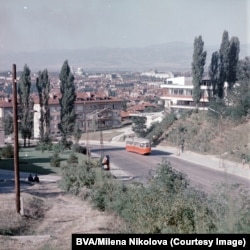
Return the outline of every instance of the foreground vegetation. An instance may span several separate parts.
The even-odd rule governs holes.
[[[60,184],[63,189],[83,199],[90,199],[99,210],[106,211],[111,211],[116,213],[123,219],[124,224],[119,233],[250,233],[250,205],[249,192],[239,185],[229,186],[225,184],[215,187],[215,192],[209,195],[190,186],[188,180],[185,175],[173,169],[169,162],[163,162],[159,166],[158,170],[151,176],[149,184],[145,186],[140,183],[123,183],[115,178],[108,172],[102,170],[97,162],[92,162],[87,165],[86,161],[83,165],[79,164],[71,164],[62,168],[62,174],[63,178]]]
[[[83,155],[71,151],[65,152],[60,155],[65,157],[61,162],[60,167],[51,167],[48,158],[52,156],[53,152],[47,151],[43,152],[32,149],[21,153],[21,159],[26,158],[27,164],[31,163],[34,172],[34,167],[33,163],[40,161],[43,166],[37,167],[42,175],[42,168],[45,174],[58,172],[63,176],[59,186],[64,190],[84,200],[90,200],[95,208],[116,214],[124,221],[118,233],[250,233],[250,203],[249,192],[239,185],[234,185],[230,186],[222,183],[220,186],[216,186],[212,194],[207,194],[190,186],[189,181],[185,175],[173,169],[169,162],[162,162],[157,169],[150,177],[148,185],[144,186],[143,184],[135,182],[123,182],[114,178],[109,171],[105,171],[101,168],[99,159],[95,160],[87,158]],[[40,206],[39,199],[34,202],[34,198],[32,198],[32,208],[28,217],[16,217],[15,223],[8,223],[9,228],[1,227],[1,234],[19,234],[29,231],[29,224],[27,220],[34,221],[41,219],[44,213],[44,205]],[[32,169],[26,169],[28,173]],[[28,152],[29,157],[25,156]]]

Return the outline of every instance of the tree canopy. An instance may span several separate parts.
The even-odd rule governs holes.
[[[39,98],[40,110],[40,126],[39,124],[40,135],[41,141],[48,140],[50,133],[50,118],[49,99],[49,95],[51,87],[50,86],[50,82],[47,69],[46,69],[41,72],[42,71],[39,71],[38,76],[36,80],[36,85],[38,93]]]
[[[204,71],[204,67],[206,60],[206,55],[207,55],[206,51],[203,50],[204,46],[204,43],[201,36],[199,36],[195,38],[194,43],[194,48],[192,65],[192,69],[193,83],[194,86],[193,91],[193,99],[195,103],[197,108],[198,108],[198,103],[200,102],[201,94],[201,88],[200,88],[202,81]]]
[[[19,126],[21,133],[22,137],[24,140],[24,147],[26,147],[26,140],[31,138],[32,134],[33,124],[33,107],[34,103],[30,95],[31,79],[30,75],[31,71],[27,65],[25,65],[22,73],[21,74],[20,80],[18,85],[19,103],[19,108],[18,117],[20,121]]]
[[[58,127],[62,135],[62,141],[66,143],[68,135],[73,133],[75,124],[76,116],[74,108],[74,104],[76,97],[74,82],[74,78],[73,73],[72,75],[67,59],[63,64],[59,75],[60,81],[60,86],[61,98],[59,98],[59,102],[61,109],[60,113],[60,117],[61,119],[59,125],[58,123]]]

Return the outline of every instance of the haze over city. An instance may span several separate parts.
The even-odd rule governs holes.
[[[15,60],[16,53],[29,53],[41,51],[70,50],[77,50],[99,48],[114,48],[118,49],[133,48],[141,49],[147,46],[181,42],[192,46],[195,37],[201,35],[206,46],[220,46],[223,31],[227,30],[230,36],[238,36],[241,45],[250,43],[250,34],[247,30],[250,21],[249,16],[250,0],[218,0],[214,1],[198,0],[86,0],[74,0],[70,1],[60,0],[15,0],[5,1],[1,0],[0,19],[0,56],[4,55],[0,61],[0,68],[6,68],[4,59],[8,65],[10,61],[6,60],[6,54],[10,60]],[[20,64],[34,62],[25,56],[27,61],[17,59]],[[40,63],[41,67],[47,67],[46,62]],[[51,54],[47,59],[49,64]]]

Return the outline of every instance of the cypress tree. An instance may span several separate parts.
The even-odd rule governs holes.
[[[227,78],[228,86],[229,90],[232,90],[232,88],[236,81],[237,77],[237,68],[239,59],[240,45],[239,39],[236,37],[232,37],[230,40],[229,50],[228,59],[229,57],[229,62]]]
[[[216,52],[212,53],[211,62],[209,68],[209,75],[213,88],[213,96],[216,96],[217,94],[217,90],[219,69],[219,54],[216,50]]]
[[[31,79],[30,75],[31,71],[27,65],[25,65],[23,71],[21,75],[19,84],[18,85],[19,105],[19,110],[18,114],[20,122],[19,127],[22,137],[24,141],[24,147],[26,147],[26,139],[30,139],[32,134],[33,122],[33,101],[30,96]]]
[[[4,121],[4,129],[5,135],[10,135],[12,134],[14,130],[13,117],[9,114],[8,113],[5,117],[3,123]]]
[[[50,119],[49,98],[49,93],[51,89],[50,84],[50,82],[47,69],[46,69],[41,72],[39,70],[38,77],[36,80],[36,85],[38,93],[39,98],[40,110],[40,122],[39,126],[40,136],[41,141],[45,141],[48,142],[50,133]]]
[[[219,70],[218,89],[218,96],[219,98],[223,98],[224,96],[224,85],[228,78],[229,70],[229,51],[230,47],[229,36],[227,31],[224,31],[222,36],[222,40],[219,52],[220,57]]]
[[[60,97],[59,102],[61,109],[60,118],[61,118],[60,122],[58,125],[58,127],[62,135],[62,142],[65,146],[67,142],[67,137],[68,135],[73,133],[74,129],[74,125],[76,120],[76,116],[74,108],[74,103],[76,98],[74,82],[74,78],[73,74],[72,74],[67,60],[66,60],[63,65],[60,72],[59,77],[60,81],[60,85],[61,99]]]
[[[201,36],[197,37],[196,37],[194,41],[194,49],[193,56],[192,69],[193,83],[194,87],[193,88],[193,99],[197,109],[198,111],[198,105],[200,101],[201,95],[201,88],[200,88],[204,71],[204,67],[206,59],[206,51],[203,51],[204,43]]]

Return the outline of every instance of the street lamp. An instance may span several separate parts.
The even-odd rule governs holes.
[[[208,106],[208,110],[213,111],[211,112],[217,113],[220,117],[220,137],[219,135],[220,139],[220,148],[221,146],[220,151],[220,160],[219,167],[223,167],[222,164],[222,120],[223,116],[222,118],[222,113],[220,113],[220,112],[213,109],[209,107]]]

